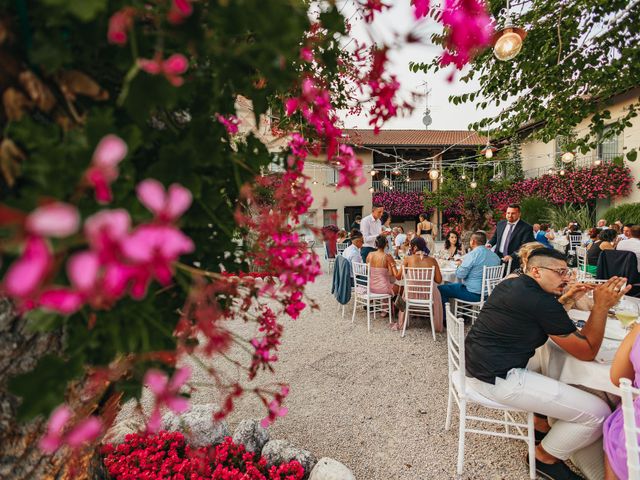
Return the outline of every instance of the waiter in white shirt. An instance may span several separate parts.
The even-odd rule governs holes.
[[[375,245],[375,238],[381,234],[388,235],[392,232],[388,231],[382,232],[382,224],[380,220],[385,208],[381,205],[373,205],[371,214],[365,217],[361,220],[360,229],[361,233],[363,234],[364,242],[361,252],[363,263],[366,263],[366,259],[369,253],[376,250]]]

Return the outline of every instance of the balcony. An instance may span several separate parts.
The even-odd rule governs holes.
[[[373,180],[372,185],[376,192],[390,190],[392,185],[392,190],[405,193],[414,192],[421,193],[426,190],[431,192],[432,186],[431,180],[412,180],[408,181],[404,180],[391,180],[388,186],[384,185],[381,180]]]
[[[615,158],[623,156],[623,154],[601,154],[600,156],[593,154],[595,155],[590,155],[576,158],[573,162],[565,165],[563,164],[565,169],[569,169],[573,170],[587,168],[593,166],[595,161],[599,159],[604,163],[610,162]],[[550,164],[538,168],[528,169],[523,172],[525,178],[536,178],[549,173],[549,169],[559,170],[560,168],[552,164]]]

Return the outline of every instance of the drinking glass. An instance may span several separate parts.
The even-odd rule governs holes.
[[[628,300],[622,299],[614,308],[615,315],[625,329],[629,330],[636,322],[640,314],[639,308],[637,303],[632,302]]]

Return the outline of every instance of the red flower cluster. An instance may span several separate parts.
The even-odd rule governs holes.
[[[413,192],[383,191],[385,192],[378,192],[373,194],[373,204],[383,205],[385,210],[389,212],[391,216],[416,216],[422,213],[426,213],[429,217],[434,209],[425,209],[424,202],[424,193]]]
[[[104,463],[110,475],[116,480],[136,480],[143,479],[150,480],[170,478],[176,480],[298,480],[303,478],[305,472],[300,463],[294,460],[277,466],[267,467],[267,461],[262,457],[256,458],[256,454],[247,451],[243,445],[235,445],[229,436],[222,444],[211,447],[194,448],[186,443],[182,433],[162,431],[155,435],[130,434],[126,436],[125,442],[119,445],[108,444],[103,447]]]
[[[627,196],[631,190],[633,178],[628,168],[611,163],[567,172],[564,176],[547,174],[537,178],[527,179],[513,184],[505,191],[494,193],[489,196],[489,202],[494,208],[502,210],[510,203],[519,202],[522,198],[534,196],[541,197],[556,205],[567,203],[583,204],[590,200]]]

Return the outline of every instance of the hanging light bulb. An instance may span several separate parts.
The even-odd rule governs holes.
[[[371,187],[368,189],[370,193],[374,193],[375,191],[374,187]]]
[[[393,190],[394,186],[393,188],[393,185],[389,185],[389,190]]]
[[[444,181],[444,176],[441,176],[439,179],[440,184],[442,184]]]
[[[552,168],[549,168],[547,173],[551,175],[553,175],[555,172],[556,171]]]
[[[385,177],[382,181],[382,184],[385,186],[389,186],[390,184],[390,183],[389,179]]]
[[[401,173],[401,171],[397,168],[396,168],[391,172],[395,175],[400,175]]]
[[[463,180],[465,180],[467,178],[465,172],[464,168],[463,166],[463,171],[461,177],[459,177]]]
[[[405,180],[407,181],[405,182],[410,182],[411,180],[409,176],[407,176]]]
[[[477,187],[477,183],[474,178],[470,184],[470,186],[473,190],[474,189]]]
[[[574,160],[575,156],[573,152],[565,152],[561,157],[562,162],[565,163],[570,163]]]
[[[374,169],[372,169],[370,173],[372,175],[370,176],[375,176],[377,173],[378,172]]]
[[[428,175],[431,180],[436,180],[439,178],[440,174],[440,173],[437,169],[433,168],[430,171],[429,169]]]
[[[497,59],[503,61],[507,61],[513,59],[520,51],[524,40],[527,34],[526,30],[514,26],[510,13],[509,0],[507,0],[506,18],[504,28],[496,32],[493,39],[494,47],[494,54]]]
[[[564,169],[562,169],[559,171],[559,175],[564,176],[566,172]]]
[[[318,183],[318,181],[317,180],[313,180],[312,184],[315,185],[319,184]]]
[[[597,159],[594,161],[594,165],[596,166],[600,166],[602,164],[602,160],[601,159]]]

